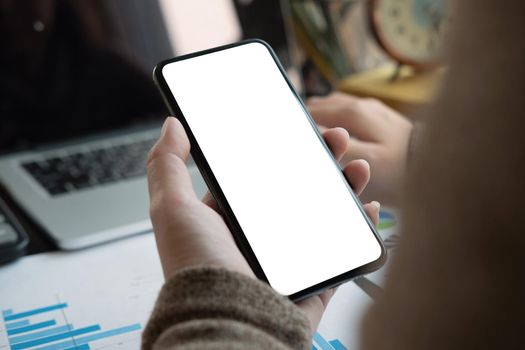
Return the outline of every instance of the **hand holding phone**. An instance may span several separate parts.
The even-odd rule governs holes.
[[[386,252],[357,198],[290,82],[272,49],[263,41],[251,40],[180,57],[160,63],[155,69],[154,77],[171,112],[181,121],[191,143],[191,153],[219,207],[223,218],[245,258],[257,277],[268,282],[275,290],[296,300],[320,293],[352,278],[380,267],[385,262]]]
[[[168,118],[163,128],[162,135],[151,151],[148,163],[148,182],[150,190],[152,220],[158,244],[159,253],[166,278],[182,269],[195,266],[210,265],[224,268],[253,277],[255,276],[232,239],[231,233],[217,211],[217,204],[209,192],[202,201],[195,195],[185,162],[189,154],[189,141],[180,123],[174,118]],[[310,319],[312,329],[316,329],[326,305],[332,293],[328,292],[301,301],[298,305]],[[369,176],[369,167],[366,162],[356,160],[349,163],[345,168],[348,180],[359,195],[367,184]],[[348,133],[340,128],[323,131],[323,136],[337,160],[341,159],[348,143]],[[376,226],[379,219],[379,208],[371,204],[365,204],[364,209]]]

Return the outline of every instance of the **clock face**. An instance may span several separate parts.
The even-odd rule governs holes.
[[[374,0],[372,14],[373,25],[380,43],[392,57],[403,63],[419,66],[427,66],[435,64],[439,57],[444,29],[446,9],[445,0]]]

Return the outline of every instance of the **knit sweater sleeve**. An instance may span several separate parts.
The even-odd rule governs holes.
[[[246,349],[307,349],[311,347],[309,322],[306,317],[295,304],[271,289],[267,284],[240,274],[222,269],[207,267],[197,267],[183,270],[177,273],[166,282],[160,293],[149,321],[143,334],[142,349]]]

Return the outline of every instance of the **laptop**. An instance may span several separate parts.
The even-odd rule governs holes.
[[[7,33],[0,60],[0,183],[28,215],[60,248],[69,250],[82,248],[134,234],[150,231],[149,204],[145,166],[148,153],[159,134],[162,122],[167,114],[164,104],[151,78],[151,68],[160,60],[174,55],[166,33],[152,30],[150,41],[144,42],[136,41],[145,35],[137,32],[141,25],[151,28],[157,25],[161,13],[144,12],[126,13],[110,6],[126,6],[123,2],[60,2],[51,3],[44,9],[14,2],[0,12],[2,33]],[[127,41],[113,43],[100,33],[102,20],[111,17],[109,24],[120,23],[116,13],[130,21],[129,27],[113,30],[126,33],[118,38]],[[200,197],[206,192],[206,187],[195,166],[190,160],[189,167],[197,193]],[[145,50],[146,44],[149,49],[156,46],[164,50]],[[34,25],[20,26],[26,22]],[[121,49],[117,45],[129,47]]]
[[[213,5],[206,1],[176,3],[166,0],[151,3],[136,1],[131,8],[127,0],[113,0],[104,2],[55,2],[52,9],[32,9],[43,13],[37,14],[13,2],[10,15],[0,21],[10,35],[0,60],[0,67],[8,67],[0,82],[0,183],[20,206],[61,249],[74,250],[151,230],[145,163],[148,152],[158,137],[166,112],[163,101],[152,82],[150,70],[159,61],[169,57],[258,35],[272,44],[281,46],[285,42],[284,21],[278,26],[272,26],[271,38],[246,25],[255,23],[248,15],[253,13],[254,7],[267,8],[268,1],[218,1],[213,3],[214,19],[201,14],[202,9]],[[201,196],[208,190],[191,158],[188,166],[197,195]],[[21,26],[13,18],[40,18],[30,26]],[[112,32],[119,34],[113,44],[121,49],[109,49],[105,42]],[[281,9],[279,0],[274,0],[268,14],[272,16]],[[111,26],[104,37],[104,19]]]
[[[0,180],[19,204],[44,231],[48,233],[58,246],[63,249],[77,249],[134,234],[150,231],[149,204],[145,171],[145,164],[148,151],[158,135],[158,126],[134,132],[125,131],[120,135],[94,136],[90,141],[77,141],[60,147],[38,148],[28,151],[14,153],[0,158]],[[196,193],[201,197],[207,188],[194,164],[190,164],[189,168]]]

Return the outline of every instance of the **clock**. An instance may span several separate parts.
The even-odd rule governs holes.
[[[419,69],[427,69],[439,65],[442,44],[446,29],[445,23],[447,22],[446,0],[370,0],[369,12],[372,30],[378,42],[388,55],[401,64],[407,64]]]

